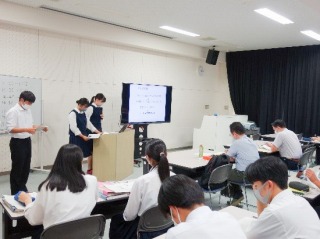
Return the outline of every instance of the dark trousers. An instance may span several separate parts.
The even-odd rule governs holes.
[[[26,184],[28,180],[29,175],[31,158],[32,154],[31,143],[31,139],[29,138],[23,139],[11,138],[9,146],[10,146],[12,165],[11,173],[10,174],[10,178],[11,194],[13,195],[17,193],[19,191],[28,191]]]
[[[280,157],[280,158],[287,166],[289,170],[300,170],[300,167],[297,162],[294,162],[293,160],[285,158],[286,157]]]
[[[109,236],[110,239],[136,239],[137,237],[137,229],[140,217],[138,217],[132,221],[125,221],[123,217],[123,214],[114,215],[111,219],[110,227]]]
[[[230,185],[231,196],[235,199],[237,199],[243,196],[242,190],[240,186],[231,182],[239,183],[243,184],[244,182],[245,175],[244,171],[240,171],[236,169],[232,169],[229,177]]]
[[[318,196],[311,200],[308,200],[310,204],[314,209],[317,213],[320,220],[320,195],[318,195]]]

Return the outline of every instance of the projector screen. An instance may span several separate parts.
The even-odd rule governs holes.
[[[122,94],[121,121],[122,124],[128,123],[132,124],[147,123],[159,123],[170,122],[171,118],[172,87],[170,86],[153,85],[143,84],[123,83]]]

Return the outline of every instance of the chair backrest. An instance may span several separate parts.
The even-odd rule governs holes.
[[[228,180],[230,173],[232,169],[232,164],[227,164],[218,167],[212,171],[209,179],[208,186],[212,185],[213,184],[217,184],[226,182]]]
[[[173,223],[170,217],[166,218],[161,212],[157,205],[156,207],[151,208],[144,212],[141,216],[139,220],[139,222],[137,230],[138,234],[141,232],[154,232],[163,230],[172,226],[174,224]]]
[[[299,165],[303,166],[308,164],[309,162],[310,164],[310,160],[316,148],[315,147],[311,147],[307,149],[306,149],[299,160]]]
[[[86,238],[95,239],[102,238],[104,234],[106,220],[103,215],[92,215],[92,216],[84,218],[66,222],[53,225],[47,228],[42,232],[41,237],[43,239],[57,239],[55,238],[63,239],[67,239]]]

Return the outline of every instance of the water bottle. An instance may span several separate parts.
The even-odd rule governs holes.
[[[204,148],[202,144],[199,146],[199,158],[202,158],[203,156]]]

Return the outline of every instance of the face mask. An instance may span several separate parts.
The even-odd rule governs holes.
[[[179,223],[176,223],[174,219],[173,218],[171,209],[170,207],[170,212],[171,218],[174,224],[174,226],[177,226],[180,222],[181,224],[181,221],[179,213],[177,209],[176,207],[176,209],[178,216]]]
[[[278,132],[276,131],[274,131],[274,134],[278,134]]]
[[[268,204],[269,202],[270,197],[271,193],[271,191],[268,192],[267,195],[263,196],[265,197],[261,196],[260,192],[266,184],[268,182],[265,182],[261,187],[257,189],[253,189],[253,192],[257,200],[264,204]]]
[[[23,104],[22,107],[23,109],[27,110],[31,108],[31,105],[25,104]]]

